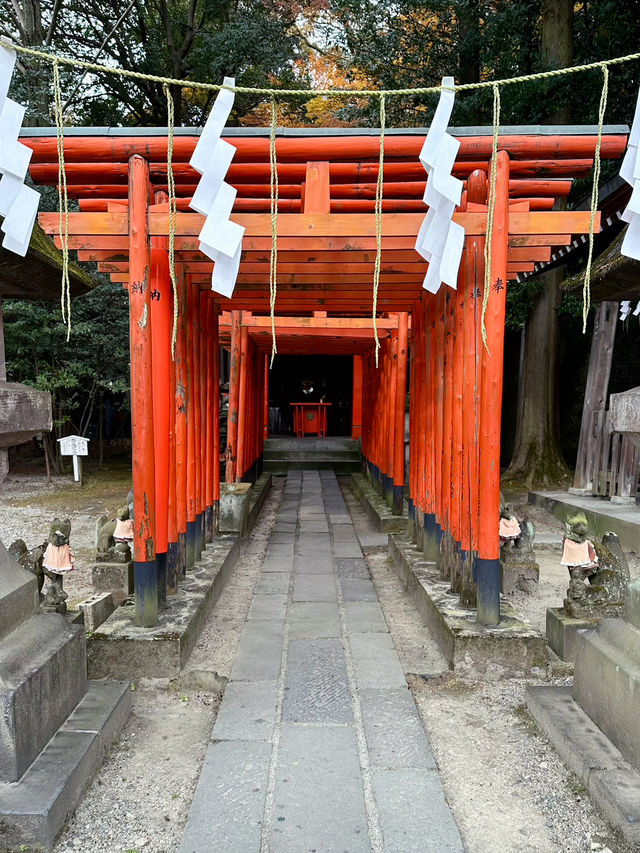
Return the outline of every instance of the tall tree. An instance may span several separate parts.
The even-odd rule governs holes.
[[[546,487],[568,480],[569,471],[560,449],[557,389],[558,385],[558,356],[560,332],[557,312],[561,299],[560,285],[564,278],[563,267],[556,267],[542,276],[542,283],[524,328],[525,344],[522,382],[514,451],[506,476],[527,486]],[[542,0],[541,66],[548,70],[571,66],[573,61],[573,26],[574,0]],[[553,109],[548,118],[549,123],[568,123],[570,119],[570,108],[568,100]]]

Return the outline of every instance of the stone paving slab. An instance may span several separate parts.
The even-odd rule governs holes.
[[[324,574],[301,574],[296,577],[293,594],[293,602],[308,601],[321,601],[330,602],[337,601],[337,593],[333,578]]]
[[[348,542],[345,543],[339,542],[334,543],[334,553],[336,557],[358,558],[362,556],[362,551],[357,541],[352,543]]]
[[[299,554],[295,559],[295,569],[297,574],[327,574],[333,576],[333,562],[330,554],[326,554],[319,552],[311,554]]]
[[[211,744],[207,752],[179,853],[203,853],[207,851],[228,851],[232,853],[243,851],[260,851],[260,845],[271,752],[271,744],[264,742],[223,741]]]
[[[342,578],[340,581],[343,599],[345,602],[364,601],[377,601],[377,595],[375,589],[371,580],[354,578]]]
[[[256,583],[255,594],[260,595],[279,595],[287,593],[290,581],[290,572],[273,572],[262,575],[257,584]]]
[[[350,633],[350,643],[353,656],[357,684],[359,689],[366,688],[383,688],[406,687],[406,680],[390,635],[383,633]]]
[[[378,853],[460,853],[463,847],[444,796],[435,762],[427,740],[334,473],[289,475],[285,496],[257,584],[213,733],[179,853],[214,851],[258,853],[268,847],[270,853],[358,853],[374,849]]]
[[[292,602],[289,618],[290,639],[318,639],[331,637],[336,638],[341,636],[341,631],[338,613],[337,603],[319,602]]]
[[[408,768],[435,769],[436,765],[413,698],[407,687],[394,689],[360,689],[359,695],[370,762],[371,766],[377,768]]]
[[[337,639],[318,639],[316,640],[295,640],[290,643],[282,715],[283,721],[291,723],[349,723],[353,721],[350,691],[342,642]]]
[[[347,851],[351,853],[363,853],[370,850],[360,768],[355,733],[351,727],[297,727],[283,726],[276,779],[271,849],[274,853],[301,853],[305,851]]]
[[[337,558],[335,562],[339,578],[354,578],[367,580],[370,579],[370,574],[365,560],[361,558]]]
[[[346,602],[344,605],[348,634],[355,633],[378,632],[388,633],[388,627],[379,603],[375,602]]]
[[[256,593],[252,600],[247,617],[249,619],[276,619],[284,621],[287,603],[287,594],[260,594]]]
[[[284,629],[283,624],[276,620],[266,619],[255,619],[247,622],[237,648],[236,655],[230,676],[231,680],[248,680],[259,681],[279,678],[282,654]]]
[[[382,770],[373,772],[373,785],[380,818],[385,850],[400,853],[463,853],[463,846],[449,807],[445,799],[437,772],[430,770],[407,769],[403,770]]]
[[[212,735],[213,740],[245,741],[252,740],[267,741],[271,738],[275,722],[277,698],[277,682],[273,680],[264,682],[256,681],[247,682],[233,681],[227,685],[218,713]]]

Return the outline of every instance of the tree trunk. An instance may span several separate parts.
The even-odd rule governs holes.
[[[565,485],[569,477],[569,471],[560,449],[559,441],[557,388],[558,384],[558,357],[559,327],[556,310],[561,298],[560,285],[564,278],[564,270],[560,266],[543,275],[544,287],[536,300],[525,325],[525,354],[514,453],[505,477],[520,482],[529,488]],[[544,67],[551,69],[571,65],[573,57],[573,0],[542,0],[542,26],[541,59]],[[569,107],[565,105],[549,116],[549,121],[565,123],[569,121]]]
[[[559,335],[556,310],[559,302],[559,285],[563,278],[563,268],[556,268],[543,275],[544,287],[534,305],[526,325],[524,362],[515,447],[512,459],[505,477],[523,484],[528,488],[543,487],[565,484],[569,477],[569,470],[560,450],[558,436],[557,368]]]

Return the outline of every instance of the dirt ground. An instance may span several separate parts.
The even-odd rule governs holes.
[[[370,551],[366,556],[378,594],[442,775],[444,786],[468,853],[632,853],[632,848],[614,835],[594,809],[578,780],[564,768],[552,747],[529,718],[524,707],[524,680],[483,683],[462,682],[449,673],[438,649],[406,595],[384,551]],[[274,478],[274,487],[234,572],[178,682],[151,680],[133,685],[131,717],[55,847],[55,853],[174,853],[177,849],[217,711],[256,582],[282,488],[282,479]],[[44,539],[55,513],[72,518],[72,546],[77,555],[77,569],[64,583],[72,599],[89,593],[86,570],[93,546],[96,517],[121,505],[129,487],[128,472],[115,469],[103,476],[91,475],[81,490],[69,481],[45,487],[41,478],[19,473],[0,487],[0,534],[6,545],[19,536],[31,546]],[[537,552],[541,580],[533,596],[519,596],[516,604],[538,628],[543,629],[545,607],[560,604],[567,585],[565,570],[559,567],[560,553],[552,547]],[[535,510],[537,530],[561,538],[561,524],[540,510]],[[371,531],[369,521],[349,491],[344,494],[358,530]],[[632,554],[632,576],[638,576],[638,559]]]

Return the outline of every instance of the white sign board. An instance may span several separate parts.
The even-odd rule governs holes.
[[[88,447],[89,439],[81,436],[73,435],[58,439],[60,446],[60,453],[64,456],[88,456]]]

